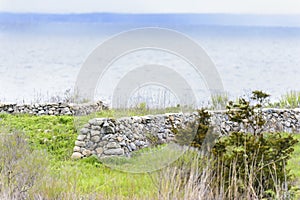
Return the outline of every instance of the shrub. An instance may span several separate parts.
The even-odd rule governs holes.
[[[242,126],[244,130],[240,132],[233,132],[219,138],[211,149],[210,162],[210,169],[209,171],[211,183],[210,187],[214,198],[231,199],[261,199],[265,198],[270,199],[288,199],[292,197],[293,193],[291,189],[292,183],[292,177],[286,167],[288,161],[293,151],[293,146],[298,142],[292,135],[284,133],[267,133],[263,132],[263,127],[265,123],[262,114],[262,107],[267,101],[269,95],[260,91],[253,91],[251,98],[253,103],[241,98],[236,102],[230,101],[227,106],[227,114],[230,121],[237,122]],[[210,126],[210,115],[203,109],[198,111],[199,115],[196,121],[191,123],[185,130],[177,129],[172,124],[173,131],[176,135],[177,141],[183,145],[188,145],[203,150],[204,139],[208,139]],[[198,178],[200,179],[200,173]]]
[[[216,172],[223,182],[222,183],[218,181],[217,184],[222,184],[224,188],[226,188],[235,191],[227,194],[227,198],[234,198],[235,200],[236,195],[242,195],[244,198],[249,197],[261,199],[266,198],[270,199],[287,197],[291,196],[292,177],[286,167],[288,159],[289,159],[293,151],[293,146],[298,142],[290,134],[278,133],[273,134],[265,133],[260,136],[256,136],[252,134],[247,134],[239,132],[234,132],[216,142],[212,152],[217,162],[215,166]]]
[[[194,121],[189,122],[185,128],[181,128],[179,129],[175,127],[174,123],[170,120],[172,128],[171,132],[175,133],[175,140],[178,144],[183,145],[189,145],[193,147],[200,148],[205,139],[210,126],[210,119],[211,115],[206,111],[202,108],[202,109],[198,110],[198,116],[196,116],[196,120]]]
[[[36,151],[30,150],[25,137],[22,133],[16,132],[9,134],[3,131],[0,136],[0,199],[24,199],[28,198],[29,191],[40,178],[42,177],[46,170],[47,166],[47,158],[46,154],[40,151]]]

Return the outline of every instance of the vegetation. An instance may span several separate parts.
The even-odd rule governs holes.
[[[291,134],[279,133],[262,133],[262,127],[265,122],[262,116],[262,106],[269,95],[259,91],[253,91],[251,99],[255,101],[251,103],[243,98],[240,98],[237,103],[230,101],[227,107],[227,115],[231,121],[240,123],[244,126],[244,131],[231,133],[218,139],[212,147],[212,160],[215,164],[211,164],[210,168],[215,177],[211,179],[211,187],[215,187],[212,191],[214,198],[223,193],[222,199],[231,199],[289,199],[294,195],[294,191],[292,190],[293,182],[292,176],[287,168],[287,164],[294,150],[293,146],[298,142]],[[183,142],[197,148],[201,148],[206,137],[209,127],[209,114],[203,110],[199,110],[199,116],[197,125],[191,124],[189,128],[181,131],[176,129],[175,132],[179,143]],[[185,131],[189,130],[191,134],[193,130],[197,130],[194,138]]]
[[[300,107],[300,91],[291,91],[282,96],[280,100],[277,104],[280,108],[295,108]]]
[[[225,109],[228,103],[229,99],[228,94],[226,93],[222,93],[224,94],[215,94],[211,96],[212,109],[220,110],[221,109]]]

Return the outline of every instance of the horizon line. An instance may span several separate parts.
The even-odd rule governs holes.
[[[260,16],[300,16],[300,13],[293,13],[289,14],[285,13],[228,13],[214,12],[200,13],[190,12],[192,13],[186,12],[172,12],[168,13],[162,12],[147,12],[149,13],[143,12],[63,12],[21,12],[5,11],[1,11],[0,9],[0,14],[24,14],[51,15],[77,15],[96,14],[114,14],[119,15],[117,14],[126,15],[241,15]]]

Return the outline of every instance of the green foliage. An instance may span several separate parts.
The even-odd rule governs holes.
[[[229,120],[234,121],[232,122],[237,122],[244,127],[244,131],[249,131],[256,135],[260,134],[263,130],[263,126],[265,123],[265,121],[262,114],[262,108],[267,99],[270,95],[265,93],[261,91],[253,91],[252,94],[251,99],[255,101],[253,106],[249,101],[248,101],[243,98],[239,98],[237,102],[230,101],[227,106],[227,115],[229,116]]]
[[[260,91],[253,91],[251,99],[255,101],[253,105],[241,97],[238,103],[229,102],[227,113],[231,121],[241,123],[248,132],[250,127],[251,133],[241,132],[234,132],[218,140],[212,151],[217,160],[216,171],[222,174],[222,179],[225,180],[225,187],[229,188],[233,187],[241,193],[248,193],[246,185],[250,184],[259,198],[274,198],[278,188],[283,192],[283,196],[290,195],[291,183],[291,178],[289,171],[286,167],[288,161],[293,151],[293,147],[298,141],[289,134],[279,133],[269,134],[271,133],[262,133],[265,122],[262,115],[262,107],[266,101],[269,95]],[[281,184],[285,184],[283,188]]]
[[[271,199],[275,198],[274,194],[278,191],[278,187],[283,191],[285,196],[291,195],[290,191],[292,183],[292,177],[287,168],[287,162],[291,156],[292,152],[294,151],[293,147],[298,141],[291,135],[282,133],[268,134],[266,133],[260,136],[256,136],[252,134],[247,134],[239,132],[234,132],[218,140],[213,149],[213,154],[217,160],[215,168],[216,172],[222,176],[222,181],[224,181],[225,188],[233,187],[241,193],[248,193],[246,186],[250,184],[259,199],[266,198]]]
[[[189,145],[193,147],[200,148],[203,142],[209,129],[210,121],[210,114],[202,108],[202,109],[198,110],[198,116],[196,117],[196,121],[189,122],[187,126],[184,128],[176,128],[173,121],[171,120],[170,120],[172,127],[171,131],[175,134],[175,138],[177,143],[181,145]]]
[[[212,148],[212,153],[214,165],[210,166],[215,177],[212,183],[216,190],[222,188],[227,192],[223,198],[230,199],[249,198],[268,199],[292,197],[292,177],[287,167],[288,162],[294,150],[294,146],[298,141],[292,135],[283,133],[262,133],[265,121],[262,115],[262,107],[268,100],[269,95],[261,91],[253,91],[251,97],[252,103],[242,98],[238,99],[238,103],[230,101],[227,106],[227,114],[230,121],[237,122],[244,127],[243,131],[230,133],[226,136],[219,138],[216,143]],[[189,145],[200,149],[207,135],[210,124],[210,115],[203,109],[198,111],[199,117],[195,122],[191,122],[185,130],[177,129],[172,123],[173,132],[176,133],[176,139],[180,145]]]

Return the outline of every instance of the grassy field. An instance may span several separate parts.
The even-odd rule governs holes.
[[[25,133],[31,148],[37,150],[46,150],[46,155],[44,159],[46,162],[45,169],[46,175],[36,184],[32,187],[32,196],[42,192],[44,197],[48,199],[77,199],[81,198],[92,199],[160,199],[162,190],[157,184],[163,177],[154,176],[154,173],[126,173],[121,170],[139,172],[140,169],[136,168],[131,169],[126,167],[126,160],[121,160],[124,164],[124,168],[118,170],[114,170],[98,162],[96,158],[92,157],[76,161],[70,160],[76,138],[77,138],[77,133],[74,127],[74,118],[71,116],[39,116],[17,115],[0,114],[0,126],[3,127],[3,131],[10,132],[20,131]],[[295,152],[289,162],[288,166],[296,177],[298,182],[298,187],[300,184],[300,144],[295,145]],[[99,117],[110,117],[114,115],[111,110],[96,114]],[[150,160],[143,160],[137,156],[134,163],[154,163]],[[164,190],[169,191],[171,186],[165,183]],[[295,136],[300,140],[300,134]],[[135,166],[128,165],[130,168]],[[82,119],[83,122],[88,119]],[[148,166],[151,172],[151,166]],[[167,180],[171,177],[165,177]],[[160,150],[164,150],[163,146]],[[135,167],[140,167],[140,164]]]

